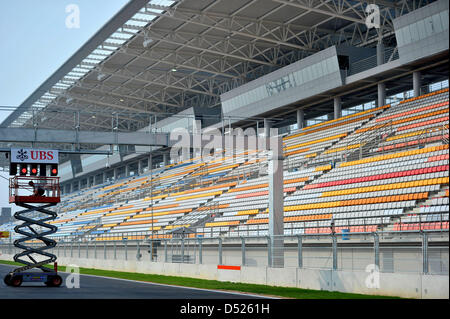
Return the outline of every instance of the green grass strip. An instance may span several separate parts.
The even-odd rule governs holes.
[[[271,286],[256,284],[237,283],[184,277],[136,273],[85,268],[80,268],[80,274],[101,276],[115,278],[132,280],[155,283],[197,288],[232,291],[257,294],[299,299],[399,299],[399,297],[381,296],[335,292],[286,287]],[[0,263],[12,265],[22,265],[14,262],[1,260]],[[47,265],[51,268],[53,266]]]

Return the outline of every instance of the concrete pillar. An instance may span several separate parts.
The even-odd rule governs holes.
[[[305,127],[306,125],[305,126],[304,110],[302,109],[298,109],[297,112],[297,125],[298,129],[301,129]]]
[[[378,83],[378,107],[385,105],[386,101],[386,92],[385,83]]]
[[[284,193],[283,188],[284,184],[283,179],[283,148],[282,139],[278,137],[278,142],[275,147],[271,149],[268,165],[269,189],[269,243],[270,247],[269,252],[269,267],[284,267],[284,240],[282,236],[284,235]]]
[[[202,129],[201,122],[200,120],[196,120],[194,121],[193,132],[194,133],[193,140],[193,154],[192,158],[199,157],[201,156],[201,150],[202,152],[201,145],[201,135]]]
[[[142,161],[140,160],[138,160],[138,174],[139,176],[142,172]]]
[[[413,72],[413,83],[414,97],[417,97],[421,95],[420,89],[421,85],[421,73],[417,71],[415,72]]]
[[[78,180],[77,184],[78,182],[78,190],[81,190],[81,180]]]
[[[163,155],[163,159],[164,165],[165,166],[169,165],[169,155],[168,153],[164,153]]]
[[[380,43],[378,43],[376,48],[377,58],[377,65],[385,64],[384,63],[384,45],[381,41]]]
[[[125,175],[126,177],[130,176],[130,167],[127,163],[125,166]]]
[[[102,177],[102,183],[105,183],[107,178],[106,176],[107,176],[106,172],[103,172]]]
[[[270,132],[271,124],[269,120],[265,118],[264,119],[264,136],[266,137],[270,137]]]
[[[334,98],[334,119],[337,119],[341,117],[342,115],[342,108],[341,97],[338,96]]]
[[[152,167],[153,162],[152,161],[152,156],[150,153],[148,160],[148,168],[149,172]]]
[[[116,181],[118,177],[118,168],[114,168],[114,180]]]

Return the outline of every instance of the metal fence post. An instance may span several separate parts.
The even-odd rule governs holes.
[[[150,261],[153,262],[153,246],[154,248],[153,240],[153,236],[152,236],[150,244]]]
[[[167,243],[167,239],[165,239],[164,242],[164,248],[165,260],[164,260],[166,264],[168,261],[168,256]]]
[[[106,242],[104,242],[104,258],[106,261]]]
[[[374,262],[378,269],[380,268],[379,255],[379,237],[377,233],[374,233]]]
[[[268,267],[272,267],[272,260],[271,256],[272,254],[271,250],[272,250],[271,244],[271,240],[270,236],[267,236],[267,243],[268,259]]]
[[[337,270],[337,241],[336,236],[332,235],[332,245],[333,263],[333,270]]]
[[[97,259],[97,244],[98,243],[94,242],[94,259]]]
[[[117,244],[115,240],[114,242],[114,258],[116,261],[117,257]]]
[[[302,268],[303,266],[303,257],[302,240],[302,236],[300,235],[298,235],[298,268]]]
[[[182,238],[181,241],[181,253],[182,263],[184,263],[184,258],[185,260],[184,255],[184,247],[185,249],[184,244],[184,238]]]
[[[202,252],[202,238],[198,238],[199,246],[199,264],[202,264],[202,259],[203,255]]]
[[[127,240],[125,240],[125,248],[124,246],[125,252],[125,260],[129,260],[127,259],[128,249]]]
[[[68,245],[64,244],[64,257],[68,257],[66,255],[67,246]]]
[[[73,242],[71,242],[71,258],[73,258]]]
[[[242,259],[242,263],[241,261],[242,266],[245,266],[246,264],[246,257],[245,253],[246,255],[245,239],[244,237],[241,237],[241,247]]]
[[[423,233],[422,236],[423,236],[422,241],[422,249],[423,267],[423,272],[424,274],[428,274],[429,270],[428,263],[428,235],[427,233]]]
[[[219,254],[218,253],[219,257],[218,255],[219,259],[219,265],[223,264],[222,263],[222,238],[217,239],[219,240],[218,250],[219,250],[218,252]]]
[[[193,259],[193,263],[196,264],[197,262],[197,250],[198,248],[195,242],[195,240],[190,241],[192,242],[193,252],[194,254]]]
[[[175,241],[171,240],[171,262],[173,262],[174,250],[174,246],[176,243]]]
[[[89,246],[88,242],[86,242],[86,259],[90,258],[89,257],[89,252],[88,254],[89,250],[88,246]]]
[[[78,246],[78,258],[81,258],[81,244],[79,241]]]
[[[140,259],[140,245],[138,240],[137,242],[137,249],[136,258],[138,262]]]

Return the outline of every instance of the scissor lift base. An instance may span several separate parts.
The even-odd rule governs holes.
[[[17,273],[11,272],[5,276],[4,281],[7,286],[18,287],[24,282],[41,282],[45,283],[48,287],[59,287],[62,283],[62,278],[55,272],[45,272],[41,273],[37,272],[23,272]]]

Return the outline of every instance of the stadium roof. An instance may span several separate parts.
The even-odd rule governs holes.
[[[118,13],[7,118],[0,126],[5,127],[79,128],[85,130],[110,130],[114,126],[121,130],[137,130],[148,125],[155,114],[162,117],[174,114],[193,106],[217,107],[220,103],[220,94],[277,69],[333,45],[375,46],[380,38],[393,37],[393,19],[425,5],[433,1],[385,0],[355,1],[345,0],[186,0],[182,1],[154,0],[132,0]],[[368,29],[365,23],[367,4],[379,5],[381,17],[381,27]]]

